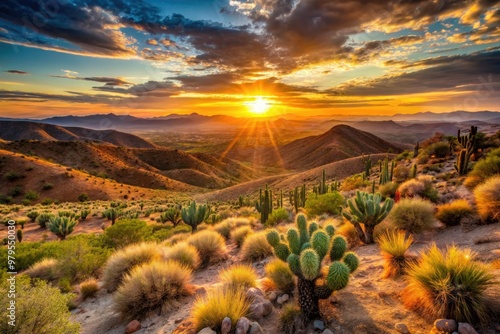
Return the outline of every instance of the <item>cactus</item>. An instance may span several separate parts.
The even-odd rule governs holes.
[[[462,147],[462,149],[457,156],[457,160],[455,166],[455,168],[460,175],[465,175],[468,171],[468,167],[470,158],[476,149],[476,141],[477,127],[471,126],[471,129],[468,135],[461,135],[460,130],[458,130],[458,135],[457,137],[458,141]]]
[[[417,174],[417,165],[416,163],[414,164],[413,165],[410,172],[410,178],[416,178]]]
[[[417,140],[417,143],[414,147],[413,157],[417,157],[419,153],[419,143]]]
[[[72,233],[75,227],[78,223],[78,221],[71,217],[63,216],[64,217],[54,216],[49,221],[47,225],[48,229],[53,233],[61,240],[65,240],[66,236]]]
[[[289,268],[297,277],[298,285],[299,303],[303,316],[310,321],[320,317],[319,300],[328,298],[335,291],[345,288],[349,281],[349,276],[359,266],[359,260],[353,252],[346,253],[347,243],[344,237],[334,235],[335,229],[330,225],[323,229],[315,223],[308,224],[304,215],[298,214],[296,221],[296,228],[288,229],[284,241],[277,230],[272,230],[267,233],[267,241],[273,247],[275,256],[288,263]],[[328,254],[330,258],[331,264],[322,271],[322,262]],[[318,278],[323,282],[317,285]]]
[[[123,214],[113,207],[103,212],[104,217],[108,219],[109,220],[111,220],[113,226],[118,217],[122,215],[120,214]]]
[[[272,200],[272,191],[268,189],[268,185],[266,185],[266,187],[264,191],[260,188],[259,195],[259,199],[260,200],[256,201],[255,206],[256,210],[260,213],[261,217],[261,223],[264,224],[267,222],[269,216],[272,212],[273,205]]]
[[[340,187],[340,182],[336,180],[335,179],[331,185],[331,192],[334,192],[339,191]]]
[[[317,189],[318,189],[317,194],[321,195],[324,194],[325,194],[329,191],[328,186],[326,182],[326,173],[324,169],[322,171],[322,178]]]
[[[23,231],[22,229],[18,229],[16,232],[18,242],[22,242],[23,236]]]
[[[46,225],[54,215],[53,215],[49,213],[44,212],[37,216],[36,220],[41,228],[45,228],[47,227]]]
[[[197,205],[195,201],[192,201],[189,205],[181,210],[181,215],[183,222],[192,227],[192,233],[196,233],[198,225],[202,223],[210,214],[210,209],[208,205]]]
[[[306,198],[306,188],[304,183],[300,188],[300,191],[298,186],[294,189],[293,198],[293,203],[296,213],[298,213],[300,208],[305,206]]]
[[[382,185],[392,181],[395,164],[395,162],[391,160],[391,166],[389,170],[389,161],[387,156],[382,163],[381,161],[380,164],[380,172],[379,185]]]
[[[364,156],[363,155],[361,159],[363,164],[365,168],[365,174],[364,172],[365,177],[369,177],[371,173],[372,163],[369,153],[366,157]]]
[[[343,216],[353,224],[361,241],[371,245],[374,242],[373,237],[373,233],[375,226],[384,220],[392,209],[394,202],[392,199],[386,199],[384,203],[381,206],[381,197],[380,193],[373,194],[357,191],[354,199],[349,199],[347,202],[349,207],[349,211],[345,210],[342,212]],[[364,224],[364,232],[360,225],[360,224]]]

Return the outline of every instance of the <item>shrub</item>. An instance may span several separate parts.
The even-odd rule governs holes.
[[[234,265],[220,272],[219,277],[220,281],[224,284],[233,286],[235,287],[240,286],[247,289],[251,287],[257,287],[257,274],[254,268],[248,265],[242,264],[237,264],[239,265]]]
[[[232,240],[234,240],[234,241],[238,247],[241,247],[244,241],[249,235],[253,233],[252,227],[248,226],[242,226],[232,231],[230,235]]]
[[[174,260],[184,265],[193,270],[198,268],[201,262],[199,254],[195,247],[185,242],[181,242],[174,245],[166,250],[164,255],[165,259]]]
[[[347,241],[348,245],[354,246],[360,243],[360,239],[359,238],[358,233],[355,228],[351,223],[346,222],[341,225],[336,229],[335,234],[337,234],[343,236]]]
[[[187,242],[192,245],[197,249],[200,256],[201,262],[201,266],[205,267],[210,264],[216,263],[226,258],[227,254],[227,251],[224,238],[216,232],[208,230],[204,230],[194,234],[187,239]]]
[[[473,323],[479,320],[484,324],[488,319],[489,307],[486,302],[485,295],[486,288],[493,284],[494,276],[491,267],[475,261],[475,254],[469,249],[462,250],[454,246],[449,247],[444,253],[433,244],[429,250],[423,253],[418,263],[410,265],[408,272],[408,287],[403,291],[402,298],[406,306],[417,310],[432,319],[440,318],[453,319],[457,321]]]
[[[42,190],[49,190],[54,188],[54,185],[51,183],[46,183],[42,186]]]
[[[89,196],[85,193],[83,193],[78,196],[78,200],[81,202],[85,202],[89,200]]]
[[[265,274],[272,282],[275,287],[279,290],[284,293],[292,293],[295,287],[295,283],[294,276],[289,267],[288,264],[279,259],[273,259],[264,267]]]
[[[39,194],[35,191],[33,190],[29,190],[25,195],[25,199],[31,201],[37,200],[39,198]]]
[[[494,176],[487,180],[482,184],[476,187],[474,191],[474,195],[478,212],[480,216],[483,221],[500,221],[500,175],[498,176]]]
[[[452,226],[460,224],[462,218],[472,215],[473,211],[472,207],[469,204],[466,200],[456,200],[450,203],[439,205],[437,208],[436,218],[443,223],[448,226]]]
[[[37,218],[39,214],[38,211],[30,211],[27,215],[28,219],[29,217],[31,221],[34,222]]]
[[[228,219],[227,219],[223,221],[214,226],[214,230],[218,233],[222,235],[225,239],[228,239],[230,235],[231,231],[234,227],[232,220]]]
[[[268,256],[272,255],[272,248],[268,243],[266,237],[266,232],[262,231],[249,235],[245,240],[241,248],[241,256],[243,260],[252,262],[255,261],[260,260]]]
[[[144,263],[150,262],[154,260],[160,260],[163,254],[157,244],[151,243],[143,243],[136,245],[132,245],[126,248],[120,250],[111,255],[104,268],[103,273],[103,285],[110,291],[114,291],[121,283],[125,275],[129,273],[133,268]]]
[[[408,251],[414,241],[412,235],[406,236],[404,231],[391,230],[393,231],[388,231],[377,239],[384,261],[384,271],[382,275],[383,278],[398,277],[404,274],[409,264],[413,259],[413,257],[409,255]]]
[[[65,240],[67,235],[71,234],[78,223],[78,221],[73,218],[67,217],[52,217],[47,224],[47,228],[53,233],[61,240]]]
[[[405,182],[399,186],[398,190],[402,198],[410,198],[419,197],[426,198],[435,203],[438,199],[438,194],[437,190],[433,188],[433,177],[429,175],[430,176],[421,175],[416,179],[412,179]]]
[[[343,197],[337,192],[332,193],[328,193],[321,195],[312,194],[308,195],[305,206],[305,210],[306,210],[309,217],[319,216],[323,214],[338,215],[340,214],[344,201]]]
[[[428,146],[426,149],[427,154],[432,157],[433,156],[437,158],[445,158],[449,153],[449,144],[445,142],[438,142]]]
[[[485,180],[492,176],[500,174],[500,156],[491,155],[479,161],[474,165],[473,170],[469,174],[465,181],[464,180],[464,185],[470,189],[474,188],[480,184],[485,182]]]
[[[379,187],[379,191],[381,195],[385,198],[394,198],[399,185],[397,183],[391,182],[387,182],[389,183],[384,184]]]
[[[190,283],[192,274],[190,269],[175,261],[168,261],[164,262],[154,261],[134,268],[124,279],[114,296],[114,307],[116,311],[129,318],[140,318],[146,315],[150,311],[160,309],[163,311],[170,309],[182,297],[192,294],[195,290]]]
[[[226,317],[231,318],[232,328],[236,326],[237,321],[242,317],[246,316],[249,312],[249,308],[252,301],[246,296],[246,291],[240,287],[220,286],[208,291],[206,295],[197,298],[192,309],[192,320],[196,333],[205,327],[209,327],[216,331],[220,332],[222,320]]]
[[[70,315],[67,304],[75,295],[70,294],[64,295],[56,288],[49,286],[45,281],[35,281],[32,285],[28,280],[17,277],[16,282],[16,319],[14,327],[10,326],[6,320],[0,321],[0,333],[40,333],[63,334],[76,334],[80,332],[80,325],[70,321]],[[2,280],[2,285],[0,288],[0,306],[2,310],[7,310],[10,304],[9,292],[9,287],[6,280]]]
[[[24,177],[25,176],[16,173],[16,172],[11,171],[6,173],[5,172],[4,177],[5,179],[11,182],[18,180]]]
[[[301,312],[300,308],[296,305],[292,303],[286,303],[283,308],[280,315],[280,327],[282,331],[286,334],[294,334],[300,332],[304,325],[301,320]]]
[[[389,218],[392,224],[396,227],[405,230],[410,233],[419,233],[425,230],[433,229],[435,223],[434,210],[434,205],[428,201],[417,198],[412,199],[404,199],[397,203],[392,210]]]
[[[59,262],[55,259],[51,258],[47,258],[40,261],[36,263],[24,272],[27,275],[31,278],[38,278],[50,282],[56,281],[60,277],[59,268]]]
[[[145,241],[152,233],[152,228],[145,222],[141,220],[133,219],[135,220],[119,220],[113,225],[105,229],[103,237],[103,241],[106,246],[114,248],[119,248],[124,247],[133,243],[139,243]]]
[[[369,180],[364,180],[362,174],[357,174],[344,179],[344,180],[341,185],[341,190],[344,191],[349,191],[354,190],[368,186],[371,184]]]
[[[282,222],[288,222],[290,219],[290,214],[286,209],[282,208],[278,208],[273,210],[268,219],[266,223],[267,225],[271,225],[272,226]]]
[[[409,176],[410,172],[409,168],[403,165],[399,165],[394,168],[394,178],[399,181],[401,181],[406,180]]]
[[[97,280],[95,278],[91,278],[81,283],[79,287],[80,287],[80,293],[82,297],[83,300],[86,300],[88,298],[94,298],[97,293],[99,289]]]

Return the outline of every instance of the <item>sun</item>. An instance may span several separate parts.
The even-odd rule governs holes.
[[[271,102],[262,97],[256,97],[255,100],[245,103],[248,107],[250,112],[254,114],[261,115],[265,114],[271,107]]]

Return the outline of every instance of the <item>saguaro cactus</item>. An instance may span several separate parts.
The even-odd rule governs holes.
[[[260,213],[261,217],[261,223],[263,224],[267,222],[269,216],[272,212],[273,205],[272,201],[272,191],[268,189],[268,188],[267,184],[266,187],[264,191],[260,188],[259,195],[259,200],[255,203],[256,210]]]
[[[458,134],[457,139],[460,144],[463,148],[457,155],[457,161],[455,165],[455,168],[460,175],[465,175],[468,170],[468,166],[471,156],[474,152],[476,148],[476,141],[477,127],[471,126],[470,132],[466,135],[461,136],[460,130],[458,130]]]
[[[293,203],[296,213],[298,213],[299,209],[299,208],[304,207],[306,200],[306,187],[304,183],[301,187],[297,187],[294,189],[293,198]]]
[[[381,206],[381,201],[382,197],[380,193],[373,194],[357,191],[355,198],[347,200],[349,211],[345,210],[342,212],[343,216],[353,224],[361,241],[371,245],[374,241],[373,236],[374,227],[384,220],[392,209],[394,202],[392,199],[386,199],[384,203]],[[364,224],[365,231],[361,228],[360,224]]]
[[[388,157],[386,157],[383,162],[380,163],[380,172],[379,185],[382,185],[392,181],[395,164],[394,160],[391,161],[391,166],[389,170],[389,162]]]
[[[197,205],[195,201],[191,201],[188,207],[182,209],[181,212],[182,220],[188,225],[192,227],[192,233],[197,232],[197,226],[203,222],[209,215],[210,211],[208,205]]]
[[[369,154],[366,156],[362,156],[361,160],[365,168],[365,175],[367,179],[369,177],[371,173],[372,163],[371,159]]]
[[[303,316],[310,321],[320,316],[319,307],[319,300],[328,298],[335,291],[345,288],[349,281],[349,275],[359,266],[359,260],[353,252],[347,252],[347,243],[344,237],[334,235],[335,231],[332,226],[322,229],[316,223],[312,223],[308,226],[305,215],[299,214],[296,220],[297,228],[292,228],[287,231],[286,236],[280,235],[277,230],[271,230],[267,235],[267,241],[273,247],[275,256],[288,263],[291,270],[297,277],[298,283],[299,303]],[[322,261],[328,254],[332,263],[322,271]],[[322,283],[318,285],[317,280],[321,279]]]
[[[414,147],[413,157],[417,157],[419,153],[419,143],[417,140],[417,143]]]

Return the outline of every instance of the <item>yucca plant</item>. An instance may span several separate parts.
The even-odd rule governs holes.
[[[113,207],[103,212],[104,217],[111,221],[113,223],[110,225],[114,225],[116,220],[121,214],[121,212],[115,208]]]
[[[491,266],[476,261],[476,254],[469,249],[460,249],[454,245],[449,247],[444,253],[434,244],[423,254],[418,262],[410,265],[407,272],[408,278],[408,286],[403,292],[403,302],[409,307],[417,310],[432,319],[440,318],[453,319],[460,322],[474,323],[479,320],[483,324],[488,320],[491,308],[485,297],[485,290],[494,283],[494,277]]]
[[[381,205],[382,197],[380,193],[372,194],[360,191],[356,191],[356,196],[352,199],[347,200],[349,211],[345,210],[342,213],[344,217],[354,225],[361,241],[371,245],[374,241],[373,236],[374,228],[385,219],[390,212],[394,204],[393,200],[389,198]],[[364,231],[361,227],[360,224],[364,224]]]
[[[202,223],[209,215],[210,211],[207,205],[197,205],[195,201],[192,201],[188,207],[182,209],[181,213],[182,219],[187,225],[191,226],[192,229],[192,233],[196,233],[198,225]]]
[[[55,216],[57,217],[52,217],[49,221],[47,225],[48,229],[53,233],[61,240],[65,240],[66,236],[72,233],[74,229],[77,225],[78,221],[73,218],[69,217],[63,217]]]
[[[378,244],[385,262],[384,263],[384,271],[382,275],[383,278],[398,277],[404,274],[409,264],[413,258],[408,252],[409,249],[415,240],[412,235],[408,235],[403,231],[397,230],[387,231],[387,232],[378,238]]]
[[[160,215],[160,219],[161,223],[170,222],[175,227],[182,222],[181,211],[181,210],[175,207],[173,207],[168,209]]]
[[[359,261],[356,255],[351,252],[346,253],[347,243],[344,237],[334,235],[334,229],[323,230],[315,223],[308,224],[304,215],[300,214],[296,220],[297,228],[292,228],[287,231],[286,237],[279,234],[277,230],[272,230],[267,233],[267,241],[273,247],[275,255],[280,259],[287,262],[291,270],[297,277],[300,309],[305,318],[310,320],[320,316],[319,307],[319,300],[328,298],[335,291],[345,288],[348,283],[350,273],[357,269]],[[323,275],[322,262],[327,254],[332,262],[329,267],[324,269],[327,273]],[[316,284],[319,279],[324,280],[323,284]]]

